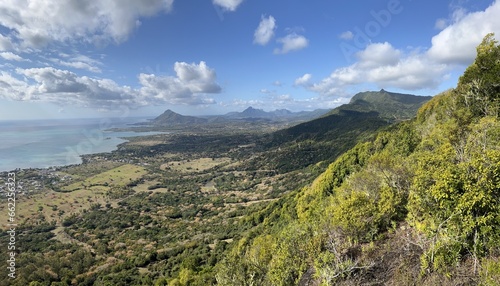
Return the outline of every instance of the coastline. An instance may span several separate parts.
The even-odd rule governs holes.
[[[143,128],[136,129],[129,124],[139,122],[142,118],[131,118],[121,119],[98,118],[89,120],[80,119],[70,120],[22,121],[0,121],[0,135],[6,139],[0,146],[0,151],[4,157],[0,165],[0,173],[23,169],[47,169],[53,167],[61,167],[82,164],[84,156],[112,152],[118,149],[120,145],[129,142],[129,138],[161,134],[166,132],[154,131]]]

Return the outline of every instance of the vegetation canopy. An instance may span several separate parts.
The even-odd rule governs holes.
[[[500,45],[489,33],[477,48],[477,57],[460,78],[457,87],[430,98],[404,95],[384,91],[359,93],[351,102],[317,119],[277,130],[268,120],[247,122],[229,127],[216,120],[211,130],[208,123],[183,133],[180,126],[189,122],[204,122],[167,111],[159,119],[180,121],[173,133],[132,140],[113,153],[86,156],[82,165],[61,168],[51,171],[21,170],[16,175],[20,181],[38,180],[45,188],[38,193],[27,193],[17,199],[20,223],[17,229],[16,280],[0,280],[2,285],[500,285]],[[7,245],[10,237],[4,231],[0,235],[0,245]],[[0,276],[7,277],[7,267],[0,267]],[[6,248],[1,248],[0,257],[7,257]],[[164,130],[164,124],[157,124],[158,130]]]
[[[407,285],[500,285],[500,133],[499,107],[500,87],[500,47],[492,34],[488,34],[477,48],[477,58],[460,79],[457,87],[436,96],[420,108],[416,118],[395,124],[387,130],[379,132],[372,141],[361,143],[342,155],[310,186],[304,188],[287,202],[290,207],[273,210],[277,217],[287,218],[287,223],[278,228],[266,228],[261,235],[232,250],[228,257],[219,265],[218,282],[223,285],[306,285],[310,283],[325,285],[364,285],[368,284]],[[258,268],[226,275],[226,268],[236,269],[250,262]],[[257,249],[270,249],[271,253],[256,259],[250,256]]]

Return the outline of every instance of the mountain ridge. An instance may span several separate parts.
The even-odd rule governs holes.
[[[391,120],[404,120],[409,119],[415,116],[418,109],[421,105],[431,99],[433,96],[420,96],[416,95],[391,92],[382,89],[379,91],[367,91],[358,93],[352,97],[349,103],[340,106],[334,109],[330,112],[324,115],[325,116],[333,114],[337,114],[342,110],[350,110],[363,112],[376,111],[378,112],[380,117]]]
[[[169,109],[163,113],[152,120],[150,121],[154,125],[170,125],[193,124],[203,124],[208,122],[208,120],[199,117],[189,116],[182,115],[173,111]]]
[[[290,121],[294,122],[311,120],[320,116],[330,111],[327,109],[318,109],[311,111],[305,111],[295,112],[285,109],[278,109],[268,112],[261,109],[257,109],[250,106],[241,112],[230,112],[222,115],[204,116],[188,116],[177,113],[169,109],[146,124],[151,124],[159,126],[202,124],[215,124],[227,122],[250,121],[262,120],[269,121],[274,121],[278,122],[283,121]]]

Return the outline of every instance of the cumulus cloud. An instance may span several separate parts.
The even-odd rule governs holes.
[[[312,76],[311,74],[307,73],[302,76],[298,78],[294,81],[294,85],[298,86],[303,85],[304,85],[308,84]]]
[[[103,71],[98,67],[103,64],[99,61],[83,55],[75,55],[71,56],[66,54],[60,54],[60,58],[50,58],[50,61],[58,65],[71,68],[87,70],[91,72],[97,73],[101,73]]]
[[[428,53],[431,58],[442,63],[449,64],[457,64],[468,65],[473,61],[476,55],[476,48],[486,34],[493,32],[500,36],[500,2],[497,0],[489,7],[484,11],[475,12],[467,14],[462,10],[458,10],[453,14],[452,18],[453,23],[449,25],[437,35],[432,38],[432,46],[429,50]]]
[[[267,17],[261,16],[261,20],[258,27],[257,28],[254,33],[254,43],[261,45],[265,45],[273,38],[276,27],[276,22],[274,17],[272,16]]]
[[[0,98],[4,98],[8,97],[9,99],[18,100],[28,100],[32,99],[30,96],[32,88],[25,82],[14,77],[10,74],[1,70],[0,75]]]
[[[359,64],[361,68],[372,68],[380,66],[394,65],[398,63],[401,55],[401,52],[393,47],[387,42],[383,43],[376,43],[368,45],[365,49],[361,51],[356,55],[359,60]]]
[[[139,80],[142,86],[140,93],[146,98],[152,99],[155,102],[165,102],[177,104],[207,104],[214,103],[214,100],[207,98],[199,94],[218,93],[221,91],[221,87],[215,82],[216,78],[215,70],[210,69],[203,60],[200,64],[190,64],[183,62],[175,62],[174,69],[177,76],[157,76],[153,74],[139,74]]]
[[[432,38],[432,45],[429,49],[418,48],[406,51],[396,48],[389,43],[373,43],[355,54],[356,60],[354,64],[336,69],[327,77],[315,83],[301,84],[307,89],[323,96],[343,96],[348,90],[365,85],[375,85],[382,88],[396,88],[406,90],[432,89],[438,87],[443,82],[448,79],[451,72],[458,67],[470,64],[476,56],[476,48],[486,34],[493,32],[500,36],[500,0],[497,0],[484,11],[474,12],[468,12],[461,8],[455,9],[449,19],[438,19],[434,26],[442,31]],[[305,78],[300,78],[295,81],[301,83],[305,82]],[[344,38],[348,38],[347,33]]]
[[[299,35],[295,33],[291,33],[284,37],[277,40],[277,42],[282,44],[282,48],[276,48],[274,51],[275,54],[285,54],[289,52],[294,51],[300,50],[305,48],[308,46],[309,42],[307,38],[301,35]]]
[[[365,49],[356,54],[357,62],[349,66],[336,69],[326,78],[317,83],[308,85],[307,88],[320,94],[330,96],[345,93],[345,89],[350,86],[368,83],[375,84],[380,87],[390,87],[408,90],[416,90],[424,88],[436,88],[445,77],[449,69],[446,65],[434,62],[426,54],[418,53],[411,53],[407,55],[387,43],[376,43],[368,45]]]
[[[7,60],[12,61],[23,61],[26,59],[24,59],[20,56],[11,52],[0,52],[0,57],[1,57]]]
[[[127,39],[129,35],[139,23],[139,18],[152,16],[158,13],[171,11],[173,0],[150,0],[146,1],[124,0],[80,1],[75,0],[69,1],[48,0],[44,1],[34,1],[23,0],[19,1],[0,1],[0,25],[10,30],[9,36],[25,48],[39,48],[53,41],[70,41],[74,40],[101,44],[111,41],[119,43]],[[2,42],[0,38],[0,46]]]
[[[113,81],[108,79],[100,79],[90,78],[85,76],[81,77],[74,73],[66,70],[61,70],[50,67],[43,68],[17,69],[17,73],[27,78],[30,83],[26,90],[24,100],[34,99],[52,102],[62,105],[72,105],[74,104],[86,107],[97,107],[114,105],[119,104],[134,103],[136,94],[134,90],[129,87],[119,85]]]
[[[57,69],[52,67],[23,69],[17,68],[16,72],[23,80],[5,72],[0,73],[0,93],[2,97],[17,100],[37,100],[51,102],[61,105],[77,105],[87,107],[109,108],[114,106],[125,105],[132,107],[137,107],[146,105],[171,103],[180,104],[206,104],[215,103],[213,99],[207,97],[206,94],[219,93],[222,88],[215,82],[216,78],[215,71],[207,66],[205,62],[188,64],[184,62],[178,62],[173,66],[177,76],[157,76],[153,74],[141,74],[137,77],[142,87],[136,88],[118,85],[114,80],[94,78],[83,76],[79,76],[75,73],[70,71]]]
[[[235,11],[238,7],[243,1],[244,0],[213,0],[213,4],[218,6],[226,10],[231,11]]]

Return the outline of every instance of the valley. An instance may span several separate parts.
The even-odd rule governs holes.
[[[131,138],[114,152],[86,155],[82,157],[83,164],[56,168],[17,170],[16,175],[23,188],[17,199],[17,219],[19,223],[19,285],[32,281],[64,281],[68,284],[148,285],[152,281],[169,281],[179,275],[188,260],[194,268],[207,273],[201,279],[207,283],[214,283],[214,267],[232,242],[257,229],[269,213],[287,197],[309,184],[340,154],[351,147],[359,140],[368,140],[375,131],[389,124],[388,120],[371,115],[351,113],[324,118],[287,128],[283,127],[283,122],[256,121],[232,123],[222,129],[219,124],[198,126],[199,130],[193,130],[189,123],[153,128],[167,133]],[[80,265],[78,269],[54,262],[69,251],[82,256],[89,261],[87,265]],[[50,254],[49,259],[39,264],[36,271],[31,271],[27,264],[34,256]],[[0,212],[5,210],[6,204],[0,204]]]
[[[144,126],[139,128],[164,132],[160,134],[131,138],[114,152],[84,155],[80,165],[15,171],[20,188],[16,202],[17,275],[13,285],[245,285],[305,285],[322,281],[330,284],[355,285],[387,279],[397,284],[414,279],[425,285],[446,281],[440,269],[449,269],[446,263],[427,266],[431,274],[417,277],[420,261],[433,246],[416,226],[409,213],[421,211],[408,195],[414,178],[424,178],[440,174],[414,164],[429,156],[421,149],[423,135],[418,135],[420,125],[431,124],[440,103],[454,95],[450,92],[432,98],[392,93],[382,90],[357,94],[350,102],[315,119],[296,124],[253,119],[222,125],[218,122],[199,124],[198,120],[182,118],[167,111],[168,117],[178,123]],[[459,278],[466,265],[449,271]],[[456,279],[473,282],[478,274]],[[424,188],[415,190],[415,196],[426,196]],[[372,258],[385,255],[392,257],[377,262]],[[488,129],[494,131],[497,123],[490,122]],[[5,212],[6,203],[1,203],[0,211]],[[5,231],[0,240],[10,239]],[[0,269],[1,274],[7,275],[7,269]]]

